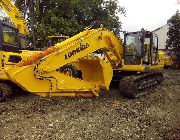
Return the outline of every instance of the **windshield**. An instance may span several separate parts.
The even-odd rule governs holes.
[[[141,38],[139,34],[127,34],[129,35],[125,36],[125,55],[141,55],[141,48],[142,42],[141,44],[140,38]]]
[[[13,45],[17,45],[18,44],[17,39],[17,30],[11,27],[4,25],[3,26],[3,39],[4,43],[10,44]]]

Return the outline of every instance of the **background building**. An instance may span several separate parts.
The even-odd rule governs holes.
[[[164,50],[166,47],[166,41],[168,38],[167,33],[169,29],[169,25],[167,24],[163,26],[154,30],[153,33],[154,33],[158,35],[158,45],[160,50]]]
[[[160,50],[162,50],[166,49],[166,41],[168,38],[167,33],[169,30],[169,25],[167,21],[167,24],[161,27],[156,29],[153,31],[152,32],[158,35],[158,45]],[[178,11],[177,9],[176,14],[179,14],[180,17],[179,9]]]

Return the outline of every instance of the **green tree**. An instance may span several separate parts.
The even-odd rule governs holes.
[[[176,59],[175,63],[180,64],[180,14],[178,10],[175,15],[171,17],[168,21],[169,27],[170,25],[169,30],[167,34],[168,35],[168,39],[166,43],[166,48],[175,52],[176,58]]]
[[[41,0],[31,0],[34,4],[34,9],[35,31],[36,37],[37,42],[36,42],[38,47],[46,47],[47,45],[47,40],[48,42],[47,36],[52,35],[58,35],[62,34],[63,35],[72,36],[78,33],[84,29],[86,27],[94,23],[93,28],[98,28],[101,24],[105,27],[113,31],[118,35],[119,35],[121,28],[121,23],[118,15],[122,14],[126,13],[125,12],[124,8],[120,7],[118,4],[118,0],[47,0],[49,1]],[[28,22],[30,23],[29,15],[28,10],[29,12],[29,5],[27,1],[30,1],[28,0],[16,0],[17,5],[21,5],[23,6],[19,6],[22,11],[27,13],[25,14],[28,15]],[[24,6],[24,3],[26,3],[26,6]],[[23,8],[27,8],[24,11]],[[32,34],[31,37],[32,39]]]

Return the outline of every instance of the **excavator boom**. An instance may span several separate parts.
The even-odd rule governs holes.
[[[26,22],[22,16],[21,13],[16,7],[10,0],[0,0],[0,5],[6,12],[9,16],[12,21],[17,28],[18,28],[19,32],[20,33],[24,35],[27,35],[28,33],[28,29],[26,23]]]
[[[53,47],[49,48],[43,52],[38,53],[33,55],[26,60],[21,62],[14,67],[6,70],[6,73],[11,81],[26,90],[37,94],[43,96],[49,95],[52,96],[87,96],[91,95],[94,96],[98,96],[100,89],[108,89],[113,75],[113,69],[116,65],[121,63],[122,59],[122,55],[123,49],[122,45],[118,38],[109,30],[100,28],[101,29],[86,30],[62,42],[57,44]],[[71,77],[57,71],[57,69],[64,65],[68,64],[73,62],[77,62],[78,63],[82,73],[82,79]],[[101,49],[107,57],[108,59],[104,60],[98,57],[93,56],[90,54],[100,49]]]

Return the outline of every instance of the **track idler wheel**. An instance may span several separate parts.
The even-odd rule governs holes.
[[[6,100],[11,94],[12,96],[12,89],[11,88],[8,84],[4,83],[0,83],[0,102]]]

